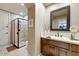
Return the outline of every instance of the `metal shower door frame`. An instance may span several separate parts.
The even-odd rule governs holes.
[[[25,21],[29,21],[22,18],[17,18],[13,20],[14,21],[17,20],[17,44],[15,44],[15,41],[16,39],[15,39],[15,34],[14,34],[14,43],[12,43],[13,45],[16,46],[16,48],[21,48],[21,47],[19,47],[19,39],[21,39],[19,38],[19,35],[20,34],[19,31],[20,31],[20,28],[19,25],[20,25],[19,20],[25,20]],[[14,23],[14,27],[15,27],[15,23]],[[14,28],[14,31],[15,31],[15,28]],[[13,39],[11,38],[11,39]],[[11,28],[12,28],[12,27]],[[12,33],[12,32],[11,32]],[[11,36],[12,37],[12,36]],[[22,47],[23,47],[23,46]]]
[[[17,18],[18,22],[17,20],[18,25],[16,26],[18,26],[17,29],[18,30],[17,33],[17,41],[18,39],[17,44],[18,46],[15,47],[20,48],[24,46],[19,47],[19,38],[20,40],[19,36],[20,32],[19,34],[20,28],[19,26],[20,24],[19,20],[22,20],[29,21],[22,18]]]

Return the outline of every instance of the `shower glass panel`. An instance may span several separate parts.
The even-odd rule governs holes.
[[[19,46],[20,47],[24,46],[27,40],[27,37],[28,25],[27,21],[19,19],[19,43],[20,41]]]
[[[14,45],[18,48],[22,47],[26,45],[26,41],[29,41],[27,40],[28,30],[28,21],[24,19],[20,18],[18,18],[12,21],[12,25],[11,29],[12,29],[11,33],[12,33],[11,35],[12,39],[11,37],[12,41],[11,39],[13,45]]]

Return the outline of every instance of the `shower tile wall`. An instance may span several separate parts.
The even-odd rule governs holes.
[[[27,32],[25,32],[29,29],[27,28],[28,24],[27,21],[23,20],[20,20],[19,26],[20,28],[19,38],[24,39],[26,42],[27,36]]]

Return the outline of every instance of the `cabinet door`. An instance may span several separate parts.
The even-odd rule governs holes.
[[[45,45],[46,47],[46,39],[42,38],[41,39],[41,53],[44,47]]]
[[[58,51],[59,56],[69,56],[69,51],[65,49],[59,48]]]
[[[53,46],[49,46],[49,55],[52,56],[58,56],[58,48],[52,45]]]
[[[72,50],[71,55],[74,56],[79,56],[79,45],[72,44],[71,47],[71,52]]]
[[[41,51],[42,55],[47,55],[48,53],[46,42],[46,39],[42,38],[41,39]]]
[[[79,53],[77,52],[72,52],[71,55],[74,56],[79,56]]]
[[[43,46],[41,53],[42,51],[42,55],[47,56],[49,56],[49,50],[47,46]]]
[[[79,52],[79,45],[72,44],[71,46],[71,50],[77,52]]]

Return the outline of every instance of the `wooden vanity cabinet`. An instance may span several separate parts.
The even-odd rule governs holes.
[[[47,43],[46,39],[42,38],[41,39],[41,49],[42,55],[46,55],[44,56],[49,55],[47,44]]]
[[[69,49],[69,44],[64,42],[54,40],[48,39],[46,40],[48,45],[52,45],[58,47],[65,49]]]
[[[72,51],[77,52],[79,52],[79,45],[72,44],[71,47]]]
[[[52,56],[58,56],[58,51],[57,47],[53,46],[48,46],[49,48],[49,55]]]
[[[79,45],[72,44],[71,47],[71,55],[74,56],[79,56]]]
[[[79,56],[79,53],[77,52],[71,52],[71,56]]]
[[[69,44],[63,42],[51,40],[48,39],[46,40],[48,45],[49,45],[50,48],[49,49],[50,53],[52,53],[56,56],[62,56],[69,55],[69,49],[68,51],[69,47]],[[54,52],[55,53],[52,52],[53,50]]]
[[[64,56],[69,55],[69,49],[68,51],[69,48],[69,44],[63,42],[57,41],[52,40],[44,38],[41,38],[41,52],[43,55],[52,56]]]
[[[54,39],[45,38],[41,38],[41,51],[42,55],[49,56],[79,56],[79,45],[70,43],[63,42],[54,40]]]
[[[70,51],[62,48],[57,48],[59,49],[58,52],[59,54],[57,55],[62,56],[69,56],[70,54],[69,55]]]

